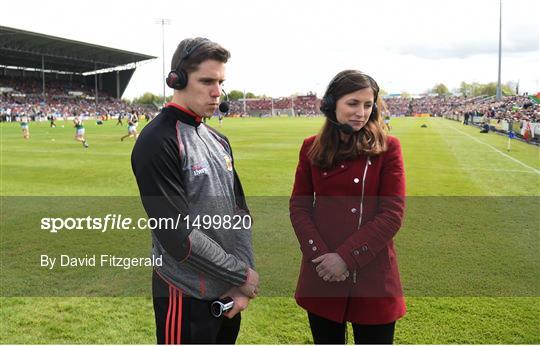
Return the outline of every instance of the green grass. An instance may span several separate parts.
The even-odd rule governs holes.
[[[392,134],[399,137],[403,148],[407,177],[408,202],[405,224],[395,239],[409,313],[397,324],[396,343],[493,343],[497,344],[540,343],[539,264],[539,218],[537,210],[540,193],[540,149],[514,140],[510,153],[506,151],[507,138],[495,134],[481,135],[476,128],[441,119],[392,119]],[[45,213],[71,211],[100,213],[112,205],[125,213],[141,213],[138,206],[125,206],[138,203],[138,193],[129,162],[133,139],[119,142],[127,130],[111,121],[100,127],[87,121],[88,150],[73,140],[74,130],[69,123],[51,130],[46,123],[31,123],[31,140],[23,140],[18,124],[0,124],[0,185],[2,226],[0,256],[1,260],[0,337],[1,343],[86,343],[155,343],[152,300],[144,295],[150,284],[149,270],[116,272],[83,271],[64,272],[59,276],[33,265],[30,254],[39,254],[45,247],[62,251],[79,242],[76,252],[94,248],[145,254],[151,241],[146,233],[65,236],[54,236],[35,229],[35,221]],[[230,138],[237,166],[255,219],[254,243],[262,293],[243,314],[239,343],[311,343],[306,314],[292,299],[300,257],[297,243],[288,221],[287,205],[302,139],[318,131],[323,119],[225,119],[222,131]],[[96,196],[93,203],[88,197],[53,199],[49,196]],[[107,196],[132,196],[120,201]],[[106,297],[102,295],[132,295],[128,297]],[[30,292],[36,297],[21,297]],[[217,128],[217,120],[209,123]]]

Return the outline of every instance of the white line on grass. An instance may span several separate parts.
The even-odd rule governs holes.
[[[453,127],[447,126],[450,128],[456,131],[469,137],[479,143],[487,146],[503,156],[531,170],[535,173],[540,174],[540,170],[538,170],[530,166],[515,158],[510,156],[491,145],[482,141],[467,133]]]
[[[496,172],[513,173],[517,173],[536,174],[536,172],[531,172],[530,170],[512,169],[485,168],[473,168],[468,170],[478,172]],[[415,169],[420,169],[436,171],[440,170],[441,171],[461,171],[464,169],[460,168],[444,167],[423,166],[419,166],[415,165]]]

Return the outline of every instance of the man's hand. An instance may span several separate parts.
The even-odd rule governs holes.
[[[259,277],[258,273],[250,268],[248,268],[247,278],[245,284],[239,287],[240,292],[244,295],[250,298],[255,298],[258,292],[259,278]]]
[[[346,264],[340,256],[336,253],[326,253],[312,260],[313,263],[318,264],[316,270],[319,276],[325,281],[335,282],[344,281],[349,275]]]
[[[244,310],[248,307],[250,298],[246,296],[240,291],[238,287],[233,287],[228,291],[220,298],[229,297],[233,299],[234,303],[232,309],[222,315],[230,319],[234,317],[238,313]]]

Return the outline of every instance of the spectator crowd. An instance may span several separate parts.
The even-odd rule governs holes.
[[[540,107],[534,102],[526,96],[516,96],[504,97],[501,101],[497,100],[493,97],[486,97],[466,98],[461,96],[441,97],[426,96],[419,98],[390,98],[384,99],[387,105],[388,111],[391,116],[396,116],[420,114],[430,114],[433,116],[444,116],[464,118],[466,114],[473,116],[487,117],[489,119],[512,121],[518,121],[525,120],[535,122],[540,122]]]
[[[283,97],[279,98],[262,98],[230,101],[230,114],[235,115],[266,116],[286,114],[300,116],[315,116],[320,114],[319,108],[320,104],[320,101],[315,94],[310,93],[302,96]]]
[[[58,80],[47,80],[45,96],[42,92],[42,81],[38,78],[19,78],[0,75],[0,121],[17,121],[24,116],[32,120],[39,120],[57,118],[66,118],[78,115],[97,118],[122,118],[133,113],[150,118],[156,111],[155,107],[128,103],[101,92],[96,103],[93,90],[82,83]],[[411,98],[399,97],[390,97],[384,98],[383,116],[410,116],[420,114],[429,114],[433,116],[441,116],[466,122],[481,119],[483,123],[501,122],[520,123],[520,128],[524,128],[527,124],[540,124],[540,106],[527,96],[508,96],[499,101],[494,97],[482,97],[469,98],[461,96],[424,96]],[[306,95],[276,98],[260,98],[230,101],[230,115],[251,116],[271,116],[278,115],[313,116],[320,115],[320,100],[313,92]]]
[[[78,115],[86,117],[105,118],[114,118],[123,117],[129,114],[134,113],[150,118],[156,111],[155,107],[150,107],[143,105],[132,105],[101,92],[96,103],[93,90],[81,84],[52,80],[47,82],[45,98],[42,93],[42,83],[37,79],[27,78],[25,79],[1,76],[0,81],[0,121],[18,121],[21,117],[26,116],[32,121],[56,118],[66,118]]]

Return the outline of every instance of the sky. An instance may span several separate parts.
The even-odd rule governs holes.
[[[497,82],[499,23],[499,0],[430,0],[375,1],[355,0],[177,0],[130,1],[118,0],[66,1],[2,0],[0,25],[156,56],[154,60],[140,64],[122,97],[131,99],[148,91],[159,95],[163,94],[162,26],[155,21],[165,17],[171,24],[164,26],[165,58],[165,74],[170,70],[170,60],[179,42],[184,38],[202,36],[219,43],[231,52],[231,58],[227,64],[225,88],[249,91],[276,97],[315,92],[320,96],[333,76],[343,69],[357,69],[372,76],[387,93],[424,93],[438,83],[443,83],[451,90],[458,87],[462,81],[484,83]],[[540,0],[502,0],[502,82],[519,83],[520,92],[540,92]],[[166,95],[172,94],[172,89],[166,88]]]

